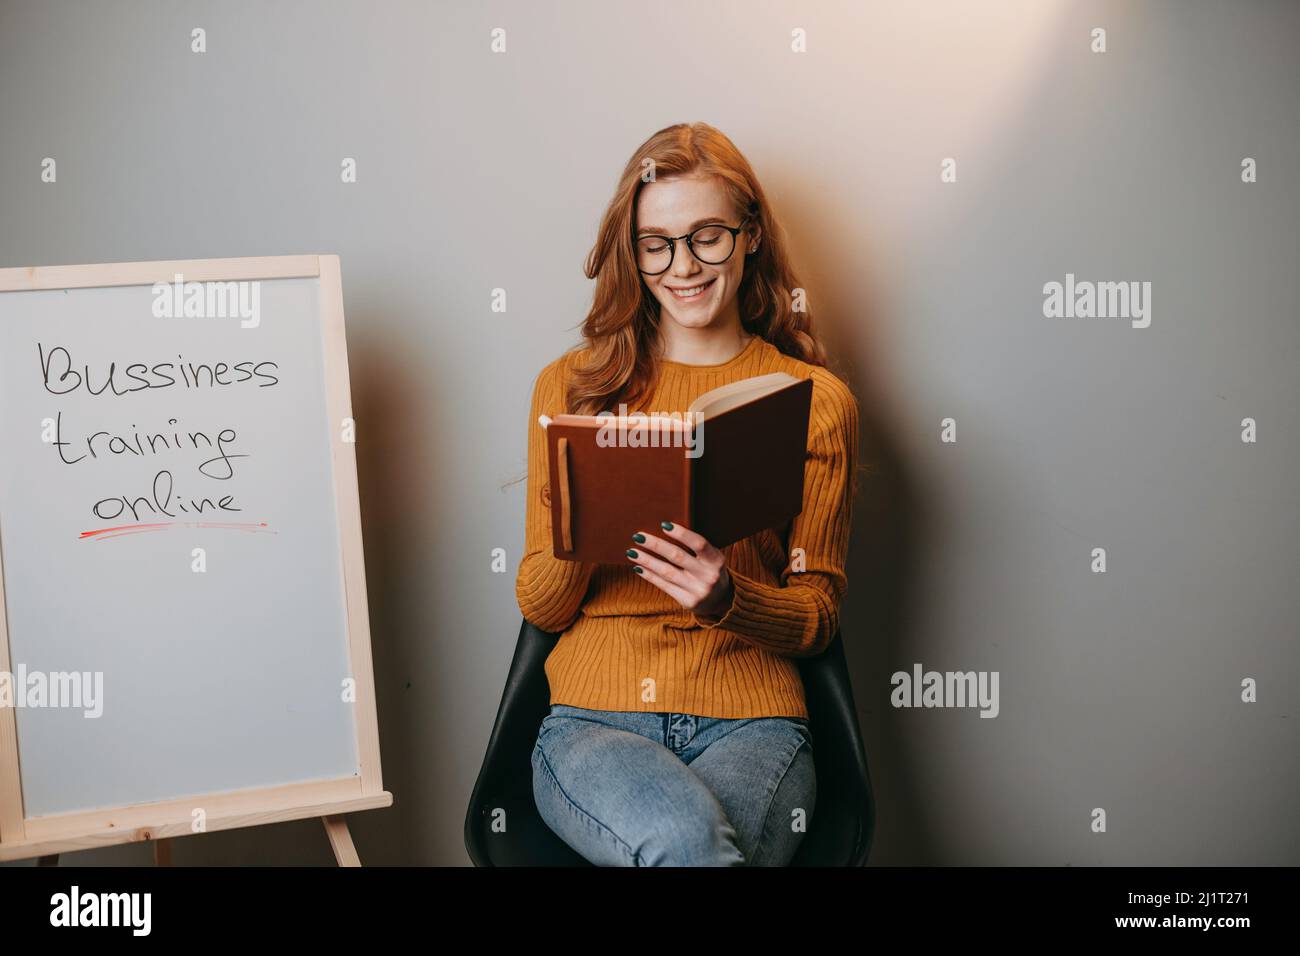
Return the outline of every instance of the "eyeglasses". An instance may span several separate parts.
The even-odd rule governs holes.
[[[652,234],[639,237],[636,241],[636,255],[638,268],[641,273],[649,275],[658,275],[671,267],[675,254],[676,243],[684,239],[692,254],[702,263],[716,265],[726,262],[734,252],[737,237],[751,216],[746,214],[737,227],[729,227],[722,224],[706,224],[678,238]]]

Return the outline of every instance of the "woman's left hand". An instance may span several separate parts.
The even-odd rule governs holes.
[[[731,605],[733,586],[723,553],[700,535],[687,528],[664,521],[662,533],[667,539],[645,532],[635,533],[628,557],[645,579],[669,595],[685,608],[701,618],[720,618]]]

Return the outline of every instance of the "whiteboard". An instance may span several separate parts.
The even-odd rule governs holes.
[[[0,292],[0,555],[13,687],[21,674],[81,674],[88,689],[102,679],[98,717],[92,707],[18,706],[15,713],[24,817],[31,818],[360,775],[355,715],[342,690],[351,673],[332,445],[340,426],[327,415],[320,276],[258,279],[256,323],[227,304],[228,316],[162,315],[163,290],[151,284]]]

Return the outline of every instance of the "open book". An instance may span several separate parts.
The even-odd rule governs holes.
[[[812,381],[777,372],[730,383],[702,394],[684,412],[584,416],[564,414],[545,420],[554,554],[558,559],[631,565],[625,551],[636,546],[630,535],[639,531],[664,537],[660,522],[666,520],[694,530],[719,549],[767,528],[779,528],[801,512]]]

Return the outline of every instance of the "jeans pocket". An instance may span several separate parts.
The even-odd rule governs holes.
[[[557,720],[563,715],[557,712],[558,705],[552,705],[539,724],[537,737],[539,739],[555,726]]]

